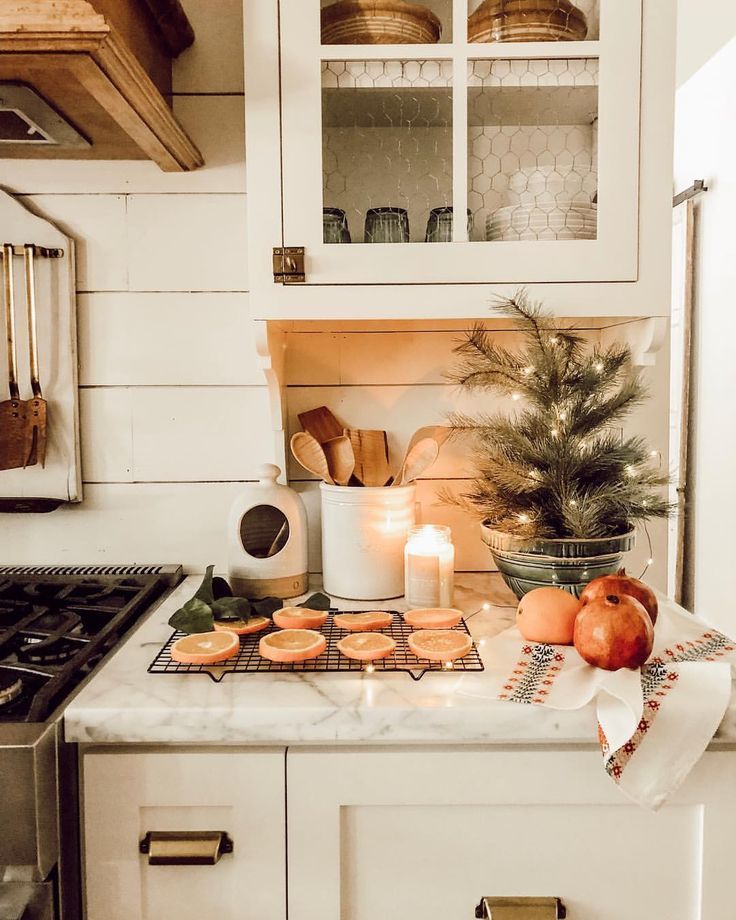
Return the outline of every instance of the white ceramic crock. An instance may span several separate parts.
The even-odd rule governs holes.
[[[404,592],[404,549],[408,532],[415,522],[416,489],[414,484],[394,488],[344,487],[321,483],[322,545],[323,583],[327,594],[349,599],[362,600],[386,599],[402,596]]]

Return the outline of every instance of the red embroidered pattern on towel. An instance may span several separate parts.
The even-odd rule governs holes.
[[[663,651],[672,662],[693,661],[714,661],[736,650],[736,647],[728,637],[715,630],[712,630],[702,634],[697,640],[687,640],[682,643],[674,644],[672,648],[667,648]]]
[[[561,671],[566,657],[559,647],[545,644],[523,645],[521,658],[517,663],[516,667],[503,686],[503,692],[498,695],[498,699],[526,704],[543,704],[554,682]]]
[[[627,765],[636,752],[643,738],[650,729],[660,711],[663,700],[676,684],[680,675],[658,657],[642,668],[641,678],[643,699],[643,713],[637,729],[629,741],[612,754],[604,732],[599,723],[599,739],[604,759],[605,770],[615,782],[619,782]]]

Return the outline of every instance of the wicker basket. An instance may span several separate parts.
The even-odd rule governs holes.
[[[430,44],[439,42],[441,34],[441,24],[437,16],[424,7],[401,0],[341,0],[321,10],[321,32],[323,44]]]
[[[473,43],[492,42],[580,41],[586,38],[588,29],[586,16],[569,0],[484,0],[480,7],[468,18],[468,41]]]

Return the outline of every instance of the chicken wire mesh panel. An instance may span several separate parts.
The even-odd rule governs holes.
[[[452,204],[452,63],[448,61],[404,61],[326,61],[322,64],[323,218],[324,242],[409,242],[440,241],[448,223],[443,220]]]
[[[468,62],[468,203],[472,217],[471,240],[506,241],[581,240],[597,238],[597,155],[598,61],[594,59],[477,60]]]
[[[505,41],[594,41],[600,38],[600,0],[542,0],[468,0],[468,40],[475,43]]]

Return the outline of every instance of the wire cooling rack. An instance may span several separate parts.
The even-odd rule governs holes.
[[[407,639],[412,630],[397,611],[387,611],[393,615],[392,626],[379,631],[393,638],[397,644],[393,656],[371,662],[358,661],[344,657],[337,649],[336,642],[349,632],[336,626],[333,617],[341,611],[331,609],[326,622],[320,629],[327,641],[326,651],[317,658],[301,662],[287,663],[272,662],[261,657],[258,652],[260,637],[278,630],[273,624],[258,633],[240,636],[240,650],[236,655],[219,665],[182,664],[171,659],[171,648],[174,642],[185,634],[175,631],[158,653],[147,670],[153,674],[179,674],[204,673],[217,683],[227,674],[235,673],[239,674],[293,672],[321,673],[326,672],[405,672],[417,681],[428,671],[468,672],[484,670],[484,665],[474,643],[466,656],[449,664],[417,658],[409,649]],[[464,619],[453,629],[470,635]]]

